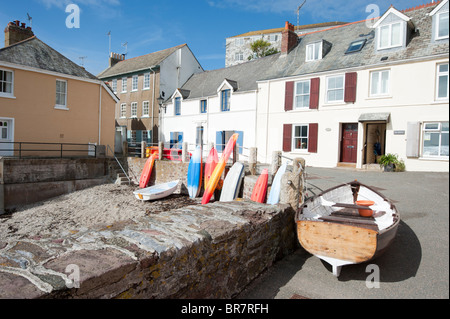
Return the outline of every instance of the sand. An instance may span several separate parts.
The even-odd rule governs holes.
[[[138,201],[132,193],[139,187],[135,186],[110,184],[103,184],[30,205],[19,207],[15,212],[0,216],[0,241],[7,241],[34,238],[58,237],[65,233],[75,232],[93,228],[107,227],[121,222],[136,221],[143,216],[198,203],[196,200],[190,199],[187,195],[173,194],[166,198],[155,201]]]

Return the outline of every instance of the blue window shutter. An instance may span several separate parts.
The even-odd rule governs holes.
[[[170,132],[170,148],[172,148],[174,143],[174,132]]]
[[[244,132],[242,131],[237,131],[235,132],[239,134],[237,141],[237,144],[239,144],[239,154],[242,154],[243,152],[243,144]]]
[[[178,139],[179,149],[182,149],[183,138],[183,134],[184,133],[180,132],[178,134]]]
[[[224,148],[224,143],[223,139],[224,133],[223,131],[217,131],[216,134],[216,149],[218,152],[222,152]]]
[[[127,142],[129,143],[131,140],[131,131],[129,130],[127,130]]]
[[[136,132],[136,143],[138,143],[142,142],[142,132],[143,131],[139,130],[137,131]]]

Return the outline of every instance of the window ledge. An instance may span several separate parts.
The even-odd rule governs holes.
[[[62,110],[66,110],[67,111],[70,109],[66,106],[58,105],[56,105],[55,104],[54,109]]]
[[[394,97],[391,95],[373,95],[375,96],[370,96],[366,98],[366,100],[370,100],[385,99],[391,99]]]
[[[12,95],[6,95],[0,94],[0,98],[3,98],[16,99],[16,97]]]
[[[436,100],[435,100],[429,104],[447,104],[449,103],[449,99],[438,99]]]
[[[440,156],[442,157],[437,156],[435,157],[421,157],[417,158],[420,160],[431,161],[449,161],[449,157]]]
[[[324,104],[322,105],[326,107],[327,106],[342,106],[347,104],[346,102],[342,101],[338,101],[334,102],[327,102]]]

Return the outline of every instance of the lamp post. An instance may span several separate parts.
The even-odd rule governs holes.
[[[166,107],[164,104],[164,98],[160,95],[157,99],[157,101],[159,105],[159,118],[158,135],[158,143],[161,139],[161,132],[162,120],[163,114],[162,116],[162,111],[164,108],[164,112],[165,114]]]

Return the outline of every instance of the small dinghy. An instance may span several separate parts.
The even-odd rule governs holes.
[[[339,277],[341,266],[366,262],[379,256],[388,248],[395,238],[400,220],[400,215],[392,202],[373,189],[356,181],[334,187],[306,200],[304,204],[300,207],[296,215],[297,231],[299,242],[305,250],[332,265],[334,275]]]
[[[144,201],[154,200],[166,197],[172,194],[176,189],[178,185],[179,181],[180,180],[175,180],[170,182],[156,185],[146,188],[137,190],[133,192],[133,193],[137,199]]]

